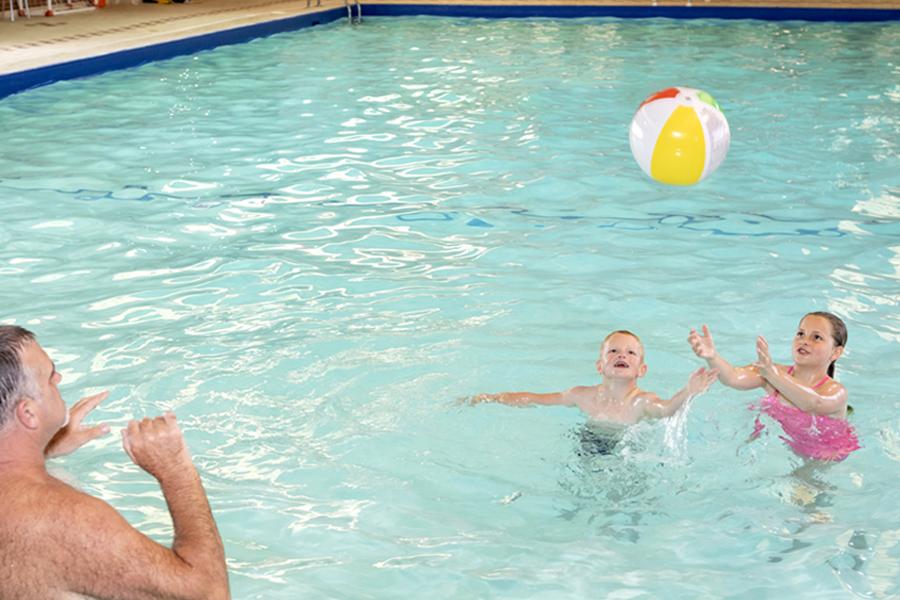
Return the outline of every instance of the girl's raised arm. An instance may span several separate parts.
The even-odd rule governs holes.
[[[702,334],[692,328],[688,337],[688,341],[696,355],[706,361],[710,368],[718,372],[718,378],[720,382],[729,387],[744,390],[758,388],[764,386],[764,380],[755,365],[749,365],[742,367],[735,367],[722,357],[716,351],[712,336],[707,326],[702,325]]]

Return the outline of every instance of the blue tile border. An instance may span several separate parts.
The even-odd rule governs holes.
[[[475,5],[363,4],[363,16],[441,16],[485,18],[526,18],[531,17],[574,18],[597,17],[642,18],[658,17],[684,19],[696,18],[825,21],[855,22],[900,21],[900,9],[839,9],[811,8],[672,6],[607,6]],[[29,89],[63,80],[73,79],[136,66],[149,62],[190,54],[219,46],[246,42],[257,38],[331,22],[346,17],[344,7],[327,10],[259,23],[162,43],[8,74],[0,75],[0,99]]]
[[[754,19],[774,21],[796,20],[811,21],[866,22],[900,20],[900,9],[852,9],[753,7],[667,6],[650,6],[574,5],[570,6],[512,5],[479,5],[367,4],[363,3],[363,16],[445,16],[487,18],[520,18],[539,17],[562,18],[605,17],[630,18],[650,18],[657,17],[683,19],[713,18],[718,19]]]
[[[13,73],[0,75],[0,99],[26,90],[60,81],[95,75],[108,71],[130,68],[146,63],[190,54],[220,46],[242,43],[258,38],[327,23],[346,17],[347,13],[343,7],[319,12],[294,16],[156,44]]]

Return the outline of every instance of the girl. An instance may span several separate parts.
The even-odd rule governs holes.
[[[833,379],[835,362],[842,355],[847,339],[847,329],[842,320],[829,312],[811,312],[802,318],[792,345],[793,366],[773,364],[767,341],[761,336],[757,338],[757,362],[743,367],[734,367],[717,353],[710,332],[705,324],[702,328],[702,335],[692,328],[688,340],[695,354],[706,360],[710,367],[718,371],[720,381],[730,387],[741,390],[763,388],[767,394],[753,410],[757,409],[780,423],[785,433],[781,438],[801,457],[821,461],[841,461],[859,447],[858,439],[852,427],[846,420],[848,406],[846,388]],[[757,417],[751,439],[758,437],[764,426]]]

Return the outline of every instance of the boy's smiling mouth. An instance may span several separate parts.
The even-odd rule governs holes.
[[[619,360],[615,362],[613,366],[616,368],[627,368],[630,366],[626,361],[622,360]]]

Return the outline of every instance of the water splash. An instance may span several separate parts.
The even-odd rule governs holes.
[[[664,441],[665,447],[671,457],[679,461],[685,459],[687,455],[687,438],[686,429],[687,417],[689,413],[693,398],[689,398],[672,416],[665,420],[665,426]]]

